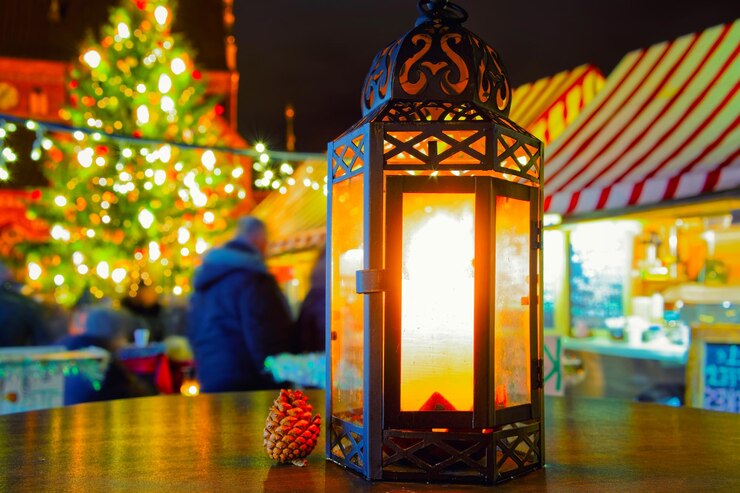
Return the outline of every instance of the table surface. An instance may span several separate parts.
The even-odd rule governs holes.
[[[491,488],[480,486],[369,482],[323,459],[324,433],[306,468],[273,464],[262,450],[262,435],[265,419],[275,392],[260,391],[191,397],[163,396],[95,403],[0,417],[0,491],[107,491],[174,491],[204,491],[328,492],[333,493],[356,492],[478,491]],[[604,400],[546,398],[546,468],[497,487],[499,491],[538,491],[699,492],[740,491],[740,415],[639,403]],[[309,396],[319,409],[323,406],[323,391],[308,391]]]

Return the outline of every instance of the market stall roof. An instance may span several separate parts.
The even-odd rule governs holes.
[[[600,70],[592,65],[586,64],[518,87],[513,91],[510,118],[547,144],[556,139],[576,118],[584,107],[588,105],[603,86],[605,79]]]
[[[740,118],[740,64],[737,59],[740,48],[740,20],[627,54],[607,79],[604,87],[570,127],[548,148],[545,172],[545,212],[575,215],[703,197],[718,192],[734,193],[740,189],[740,130],[737,125]]]
[[[251,211],[251,215],[261,219],[267,224],[269,240],[267,256],[273,256],[288,252],[316,247],[324,244],[327,207],[327,199],[325,193],[327,170],[327,161],[310,159],[302,163],[286,183],[284,190],[277,190],[269,195]]]

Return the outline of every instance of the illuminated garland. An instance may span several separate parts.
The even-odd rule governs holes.
[[[119,146],[126,144],[133,146],[161,146],[166,144],[181,149],[245,157],[253,159],[260,163],[253,163],[253,168],[262,174],[255,179],[255,186],[260,188],[277,189],[283,186],[285,180],[275,185],[272,181],[266,185],[260,181],[265,178],[264,171],[271,169],[266,163],[279,162],[282,176],[291,175],[296,166],[308,160],[326,160],[326,155],[322,153],[295,152],[268,150],[264,143],[259,142],[252,148],[236,148],[199,145],[168,141],[157,139],[135,138],[130,136],[115,134],[109,134],[95,130],[26,118],[0,113],[0,181],[6,181],[12,177],[5,163],[16,163],[18,156],[6,140],[20,126],[37,132],[29,157],[34,161],[38,161],[42,155],[42,149],[48,151],[52,145],[47,134],[54,133],[62,133],[71,135],[80,140],[85,137],[90,137],[96,142],[103,140],[115,143]]]

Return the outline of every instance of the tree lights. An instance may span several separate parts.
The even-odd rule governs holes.
[[[69,75],[69,103],[60,114],[75,129],[72,140],[67,133],[44,135],[42,128],[28,128],[39,132],[31,155],[45,150],[44,171],[50,185],[28,208],[31,215],[49,224],[51,240],[48,244],[23,244],[28,264],[41,271],[32,281],[32,287],[55,294],[58,302],[71,303],[88,285],[97,296],[135,294],[136,285],[153,283],[159,291],[186,293],[197,256],[190,254],[217,240],[228,227],[228,212],[247,195],[242,180],[232,178],[243,162],[229,155],[202,148],[187,149],[167,142],[205,147],[217,145],[220,139],[214,102],[205,98],[205,86],[186,42],[171,30],[173,1],[155,0],[133,2],[126,0],[110,12],[109,22],[102,28],[98,40],[88,39]],[[179,227],[189,230],[188,242],[177,243]],[[126,140],[106,137],[110,135],[130,136]],[[6,146],[6,162],[11,152]]]

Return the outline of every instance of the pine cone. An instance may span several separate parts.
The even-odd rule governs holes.
[[[264,446],[269,456],[281,463],[290,462],[302,466],[306,464],[305,458],[310,454],[316,445],[320,431],[321,419],[319,414],[312,416],[312,407],[308,402],[308,398],[299,390],[281,389],[279,397],[275,400],[267,418],[264,433]]]

